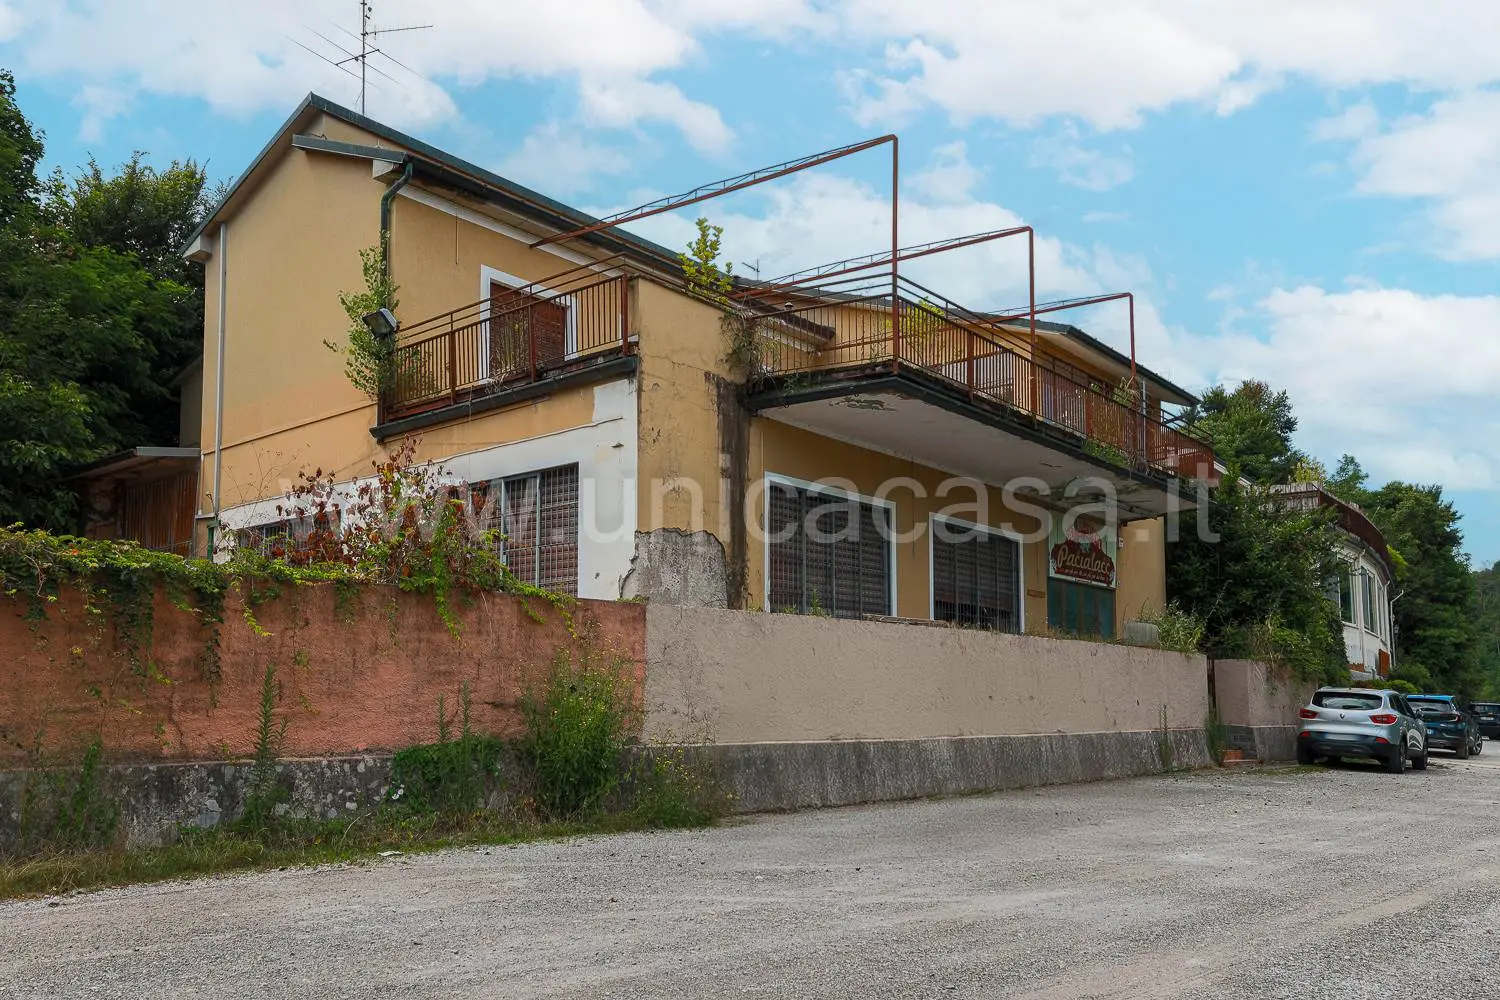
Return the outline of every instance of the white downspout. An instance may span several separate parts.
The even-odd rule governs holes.
[[[209,550],[206,557],[214,559],[221,509],[223,399],[225,376],[227,270],[227,222],[220,222],[216,251],[218,259],[218,318],[216,372],[213,496],[213,517],[209,527]]]

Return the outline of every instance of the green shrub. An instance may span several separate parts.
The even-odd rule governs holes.
[[[518,746],[534,772],[537,806],[546,817],[561,819],[595,811],[619,785],[632,713],[626,703],[620,663],[602,663],[590,655],[576,661],[560,652],[543,684],[522,697],[521,708],[526,730]]]
[[[392,760],[392,789],[388,796],[388,803],[413,812],[456,814],[470,813],[482,807],[488,781],[499,772],[503,743],[496,738],[467,734],[455,740],[409,747],[398,752]]]
[[[705,769],[701,761],[688,761],[686,748],[679,746],[653,746],[640,753],[631,772],[629,802],[626,811],[633,823],[646,828],[676,829],[708,826],[727,812],[730,802],[714,776]]]
[[[96,740],[85,749],[81,762],[76,768],[33,767],[29,772],[21,794],[19,850],[20,854],[60,852],[69,853],[107,847],[113,842],[118,823],[119,805],[104,789],[102,743]]]
[[[1158,626],[1160,648],[1189,654],[1199,652],[1206,628],[1205,618],[1183,609],[1174,599],[1161,611],[1149,612],[1141,616],[1141,621]]]
[[[1206,716],[1204,726],[1206,740],[1210,754],[1215,763],[1222,765],[1229,746],[1229,730],[1227,725],[1220,720],[1216,707],[1211,706]]]

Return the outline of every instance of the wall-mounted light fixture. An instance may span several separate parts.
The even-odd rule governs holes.
[[[393,339],[399,327],[399,322],[390,309],[384,307],[361,316],[361,321],[375,338],[381,340]]]

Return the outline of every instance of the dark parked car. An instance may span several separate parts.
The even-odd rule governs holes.
[[[1416,770],[1425,770],[1428,763],[1425,725],[1403,696],[1396,691],[1342,688],[1322,688],[1313,693],[1309,704],[1301,710],[1297,744],[1297,759],[1300,764],[1310,764],[1321,757],[1335,763],[1344,757],[1372,758],[1382,762],[1391,773],[1403,773],[1408,759]]]
[[[1455,695],[1415,694],[1407,696],[1408,701],[1426,724],[1428,748],[1451,750],[1459,760],[1482,753],[1484,742],[1475,714]]]
[[[1477,702],[1471,705],[1481,733],[1484,737],[1491,739],[1500,739],[1500,703],[1494,702]]]

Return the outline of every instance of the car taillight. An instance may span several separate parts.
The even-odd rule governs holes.
[[[1319,717],[1319,713],[1312,709],[1308,708],[1304,708],[1300,710],[1300,717],[1304,719],[1315,719]]]
[[[1378,713],[1370,716],[1370,722],[1381,725],[1387,725],[1394,724],[1397,720],[1397,715],[1389,713]]]
[[[1463,721],[1463,717],[1459,714],[1454,714],[1447,717],[1447,721],[1457,723]]]

